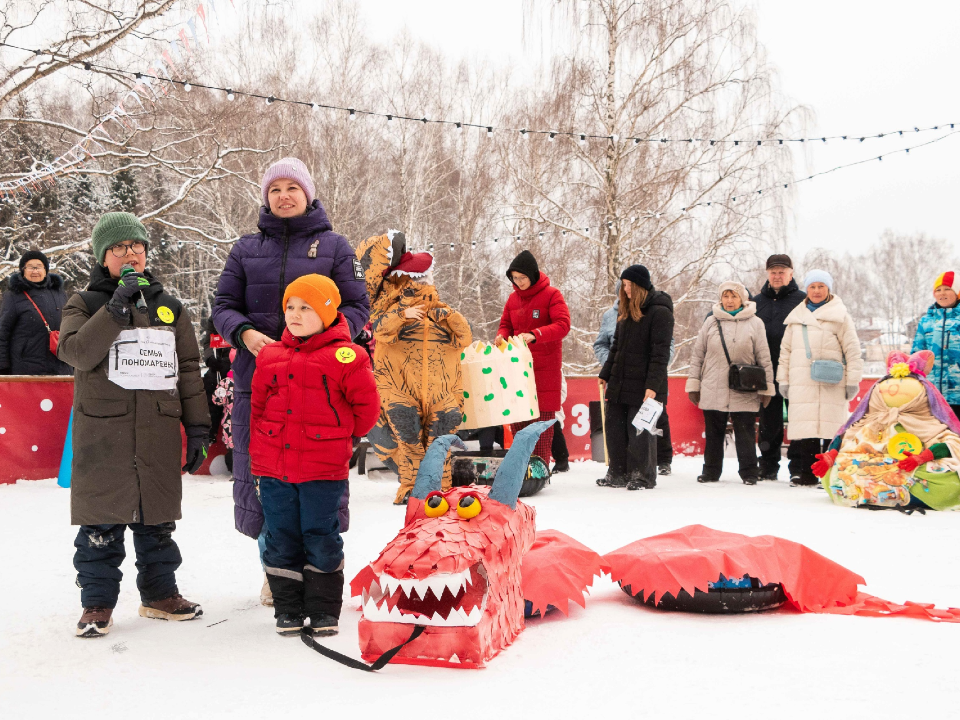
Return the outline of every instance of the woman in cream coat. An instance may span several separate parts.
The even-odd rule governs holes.
[[[849,415],[849,402],[857,395],[863,367],[860,344],[853,320],[840,298],[832,294],[833,279],[825,270],[811,270],[805,278],[803,286],[807,294],[806,299],[787,316],[777,375],[781,393],[788,401],[789,470],[792,485],[816,485],[818,481],[811,469],[818,453],[824,452],[831,439]],[[811,363],[816,360],[832,360],[844,363],[844,377],[837,385],[831,385],[811,379]],[[808,359],[803,334],[806,326],[811,353]]]
[[[692,402],[703,410],[705,421],[705,448],[703,473],[697,480],[703,483],[719,481],[722,469],[725,433],[729,414],[733,426],[741,479],[748,485],[755,485],[758,478],[758,465],[756,449],[756,419],[761,403],[768,404],[775,391],[772,365],[763,321],[756,317],[756,306],[741,283],[724,281],[719,288],[720,299],[702,325],[693,348],[686,390]],[[767,388],[759,392],[743,392],[730,389],[728,375],[730,363],[761,366],[765,371]],[[720,325],[730,358],[729,363],[720,338]]]

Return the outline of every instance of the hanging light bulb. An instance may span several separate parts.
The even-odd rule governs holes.
[[[274,101],[275,103],[276,98],[272,96],[270,96],[266,98],[266,105],[271,105]]]
[[[494,130],[492,126],[488,126],[486,134],[488,139],[492,139]]]
[[[456,121],[455,126],[457,130],[458,131],[462,132],[463,128],[463,126],[462,122],[457,122]]]
[[[184,83],[183,88],[185,92],[190,92],[192,89],[191,83],[188,82]]]
[[[551,131],[548,136],[548,140],[549,142],[553,142],[555,137],[558,133]]]
[[[235,100],[235,95],[232,89],[227,89],[226,92],[226,100],[231,101]]]
[[[351,108],[349,109],[348,110],[349,114],[348,118],[351,120],[355,120],[356,118],[356,113],[355,109]]]
[[[386,117],[388,123],[390,123],[392,122],[394,118],[392,114],[388,114]]]
[[[586,141],[586,135],[584,134],[580,134],[579,137],[579,144],[581,145],[585,145]]]
[[[319,110],[319,104],[315,102],[314,101],[311,105],[312,110],[315,112]]]

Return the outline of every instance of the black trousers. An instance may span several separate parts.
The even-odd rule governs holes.
[[[815,480],[816,476],[812,472],[811,467],[816,460],[816,454],[825,453],[831,441],[818,438],[791,439],[788,449],[789,470],[791,477],[799,476],[806,480]]]
[[[558,422],[554,427],[554,431],[552,439],[551,453],[555,461],[560,462],[569,460],[569,453],[563,431]]]
[[[617,403],[606,402],[605,407],[607,448],[609,463],[609,477],[637,480],[651,488],[656,486],[657,464],[656,436],[645,431],[639,434],[632,421],[639,411],[640,407]]]
[[[657,461],[657,465],[672,465],[673,452],[669,420],[665,405],[664,409],[657,422],[657,429],[663,433],[656,438]]]
[[[705,428],[705,448],[703,472],[704,476],[711,479],[719,479],[722,473],[725,437],[728,415],[733,425],[735,442],[739,466],[739,474],[742,479],[758,477],[758,466],[756,452],[756,414],[752,412],[736,412],[728,413],[724,411],[704,410]]]
[[[77,572],[77,583],[81,589],[81,603],[84,608],[94,607],[115,608],[118,599],[122,574],[120,568],[125,556],[124,535],[127,524],[110,525],[81,525],[75,541],[74,565]],[[180,550],[171,536],[176,527],[174,521],[156,525],[130,524],[136,556],[137,584],[143,602],[162,600],[178,593],[175,574],[182,561]]]
[[[759,411],[759,424],[758,443],[760,454],[759,469],[760,475],[777,474],[781,457],[781,449],[784,437],[784,425],[783,418],[784,406],[789,404],[780,394],[777,385],[777,392],[766,407],[761,407]]]

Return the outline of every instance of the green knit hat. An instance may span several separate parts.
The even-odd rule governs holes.
[[[103,264],[107,250],[114,245],[126,241],[138,240],[147,243],[148,239],[147,232],[144,226],[135,215],[125,212],[111,212],[103,215],[94,228],[92,236],[92,251],[98,263]]]

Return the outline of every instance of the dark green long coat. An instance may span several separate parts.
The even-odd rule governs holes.
[[[99,264],[92,271],[88,291],[74,294],[63,309],[58,357],[75,368],[71,523],[76,525],[145,523],[151,525],[180,519],[182,491],[181,470],[182,441],[179,426],[210,426],[209,414],[199,368],[200,353],[188,311],[151,276],[151,285],[143,291],[149,311],[144,315],[133,308],[131,325],[122,325],[104,307],[118,284]],[[175,333],[179,373],[177,390],[127,390],[107,379],[107,361],[111,345],[123,329],[148,326],[170,328]]]

